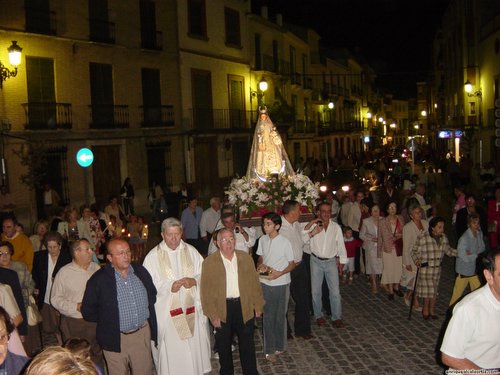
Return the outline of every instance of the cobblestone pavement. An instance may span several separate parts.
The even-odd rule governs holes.
[[[437,362],[436,352],[439,348],[438,343],[447,312],[447,304],[451,295],[454,275],[453,270],[453,260],[445,257],[436,312],[440,319],[424,321],[420,312],[414,312],[411,321],[408,321],[408,307],[404,304],[403,299],[396,296],[396,301],[389,301],[386,295],[381,291],[376,295],[371,294],[369,283],[362,277],[355,279],[352,285],[341,285],[341,290],[345,328],[335,329],[330,323],[323,327],[313,326],[314,339],[308,341],[296,338],[288,341],[288,350],[279,357],[278,361],[272,364],[266,363],[263,352],[263,344],[262,329],[256,330],[256,346],[258,367],[261,374],[319,375],[340,374],[442,374],[444,370]],[[210,374],[217,374],[219,369],[218,360],[212,360],[213,370]],[[236,374],[242,374],[238,362],[236,366]],[[293,320],[293,312],[288,315]],[[235,352],[235,362],[239,355]],[[258,321],[259,328],[263,325]]]

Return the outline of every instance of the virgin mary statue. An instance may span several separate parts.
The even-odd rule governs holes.
[[[253,178],[257,178],[265,182],[271,175],[294,175],[294,172],[279,134],[268,114],[266,107],[259,107],[259,117],[256,125],[246,177]]]

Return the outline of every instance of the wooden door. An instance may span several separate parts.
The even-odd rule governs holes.
[[[111,195],[119,196],[122,180],[120,172],[120,145],[107,145],[105,146],[92,146],[92,150],[94,154],[94,161],[92,165],[93,171],[93,183],[96,202],[104,207],[108,202]]]

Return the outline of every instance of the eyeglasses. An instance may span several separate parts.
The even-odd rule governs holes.
[[[0,344],[5,344],[9,341],[10,337],[10,335],[8,334],[1,334],[0,337]]]
[[[235,239],[233,238],[224,238],[220,239],[220,242],[225,244],[226,243],[234,243]]]
[[[125,251],[123,251],[115,253],[114,254],[110,253],[111,256],[122,256],[122,257],[126,255],[127,256],[131,255],[131,251],[129,250]]]
[[[0,251],[0,256],[7,255],[11,255],[10,251]]]

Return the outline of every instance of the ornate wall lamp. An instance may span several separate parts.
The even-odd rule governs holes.
[[[480,88],[477,91],[473,92],[473,87],[470,81],[468,79],[464,84],[464,89],[468,96],[469,97],[477,97],[481,99],[482,97],[482,92]]]
[[[17,76],[17,68],[21,62],[21,54],[22,48],[17,45],[17,41],[12,41],[12,45],[8,48],[9,60],[10,64],[15,68],[12,70],[7,69],[0,60],[0,74],[1,78],[0,83],[0,89],[2,88],[3,82],[8,78]]]
[[[251,98],[257,98],[258,102],[258,106],[264,104],[264,100],[263,100],[265,93],[266,92],[268,88],[268,84],[264,77],[262,77],[258,84],[258,91],[250,90],[251,96]]]

